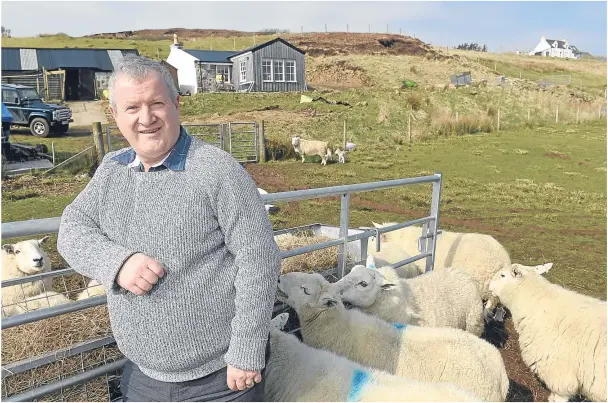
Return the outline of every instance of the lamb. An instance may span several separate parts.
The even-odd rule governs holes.
[[[6,280],[24,277],[35,274],[49,272],[51,269],[51,263],[49,257],[39,246],[47,241],[50,236],[46,236],[38,240],[34,239],[23,241],[13,244],[4,244],[2,248],[2,281]],[[3,307],[7,307],[16,303],[25,301],[27,298],[42,294],[46,291],[52,290],[52,278],[48,277],[44,279],[2,288],[2,303]]]
[[[511,312],[514,324],[519,336],[519,343],[523,360],[544,382],[551,391],[549,401],[568,401],[569,397],[579,393],[594,401],[607,401],[606,386],[606,301],[582,295],[550,282],[541,275],[551,269],[543,265],[531,268],[514,263],[510,268],[505,268],[498,272],[489,284],[489,288]]]
[[[288,318],[288,313],[283,313],[274,318],[271,322],[270,338],[271,352],[265,375],[264,392],[264,400],[280,402],[291,401],[335,401],[339,402],[350,401],[480,401],[478,397],[449,383],[429,382],[421,382],[395,376],[382,371],[362,366],[347,359],[325,350],[315,349],[301,342],[293,335],[281,331]]]
[[[302,139],[298,136],[294,136],[296,137],[292,137],[292,145],[296,153],[300,154],[302,159],[303,164],[305,160],[305,155],[311,156],[316,155],[320,156],[322,160],[321,164],[325,166],[327,163],[327,159],[332,160],[332,153],[328,146],[328,142],[313,140],[306,140]]]
[[[24,313],[43,308],[47,308],[71,302],[70,300],[63,294],[52,291],[48,291],[38,295],[26,298],[25,300],[17,302],[15,304],[3,307],[2,317],[8,317]]]
[[[368,315],[356,309],[346,310],[337,295],[334,287],[318,273],[291,272],[280,276],[277,291],[278,298],[294,308],[299,317],[303,341],[312,347],[326,349],[360,364],[414,380],[430,382],[450,382],[477,395],[482,399],[492,401],[504,401],[508,392],[509,382],[503,361],[497,349],[485,341],[459,329],[447,328],[436,328],[390,324],[376,317]]]
[[[497,240],[491,236],[478,233],[460,233],[444,231],[437,238],[436,250],[434,264],[434,270],[442,270],[449,267],[457,267],[465,271],[478,283],[483,300],[487,300],[485,307],[488,311],[494,308],[498,301],[488,290],[488,285],[494,274],[504,267],[510,267],[511,261],[509,254]],[[381,235],[381,244],[388,245],[399,245],[404,256],[401,260],[419,254],[418,241],[422,233],[422,227],[411,226]],[[425,270],[425,259],[413,263],[422,274]],[[376,228],[391,226],[397,223],[385,223],[381,224],[373,223]]]
[[[430,272],[409,280],[400,279],[395,270],[388,266],[377,269],[369,268],[362,265],[355,265],[350,272],[335,284],[341,295],[342,300],[358,308],[365,313],[379,317],[385,321],[434,327],[451,327],[464,330],[480,337],[484,329],[483,305],[478,288],[474,280],[461,270],[450,268],[440,272]]]
[[[336,149],[335,153],[338,157],[338,162],[341,163],[345,163],[345,156],[346,152],[347,151],[339,149]]]
[[[105,289],[98,280],[93,279],[89,281],[89,282],[86,288],[77,296],[77,300],[83,300],[91,297],[105,295]]]

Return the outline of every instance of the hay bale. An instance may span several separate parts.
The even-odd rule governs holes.
[[[337,257],[338,255],[338,247],[335,246],[288,258],[282,260],[281,269],[281,274],[296,271],[304,272],[319,271],[336,267],[338,263]],[[283,234],[274,238],[281,250],[290,250],[305,246],[313,245],[333,239],[325,236]]]

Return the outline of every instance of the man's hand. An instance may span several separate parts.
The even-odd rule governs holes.
[[[245,390],[243,389],[249,388],[262,381],[261,371],[247,371],[235,368],[229,365],[227,367],[227,384],[230,389],[234,391]]]
[[[145,294],[152,289],[153,285],[157,283],[159,278],[163,277],[165,273],[161,263],[141,253],[136,253],[126,260],[119,272],[116,278],[116,282],[123,288],[135,294],[140,296]]]

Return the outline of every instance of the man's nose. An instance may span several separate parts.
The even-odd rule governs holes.
[[[139,123],[144,126],[149,126],[155,122],[155,117],[153,111],[147,106],[145,106],[140,109]]]

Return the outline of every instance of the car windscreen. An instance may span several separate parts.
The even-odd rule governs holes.
[[[40,97],[36,90],[32,89],[21,89],[19,92],[22,100],[40,99]]]

